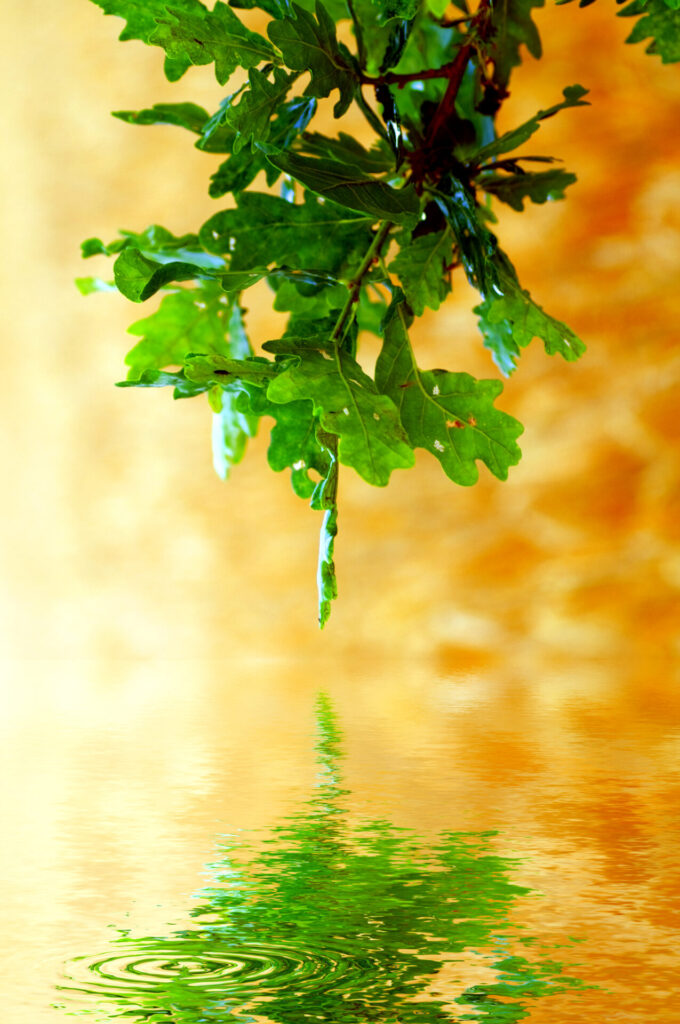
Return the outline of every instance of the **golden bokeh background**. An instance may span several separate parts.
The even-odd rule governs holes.
[[[157,901],[179,913],[223,824],[264,828],[307,794],[315,773],[310,753],[313,699],[320,685],[328,689],[347,728],[348,782],[367,807],[428,834],[441,827],[512,827],[512,842],[532,856],[517,879],[548,894],[524,913],[527,925],[545,935],[586,934],[601,954],[581,971],[592,983],[620,985],[627,1001],[614,1019],[604,995],[587,996],[592,1018],[674,1023],[678,1013],[672,973],[672,900],[680,872],[677,852],[680,575],[680,354],[680,73],[623,41],[631,27],[609,2],[539,11],[545,54],[516,72],[507,125],[559,100],[563,86],[579,82],[591,90],[592,107],[564,112],[541,127],[534,151],[560,156],[579,179],[565,202],[502,214],[499,234],[536,300],[582,335],[589,351],[577,365],[546,357],[537,341],[526,351],[499,404],[524,422],[523,459],[503,484],[483,472],[476,488],[455,487],[426,452],[383,491],[343,472],[337,557],[340,597],[323,634],[316,627],[315,571],[319,520],[266,465],[266,431],[225,485],[212,472],[207,402],[172,402],[169,392],[115,389],[131,339],[125,328],[154,309],[107,294],[81,298],[72,278],[106,269],[78,259],[80,240],[159,222],[177,233],[192,230],[219,207],[206,194],[214,158],[196,151],[180,128],[132,128],[108,113],[186,99],[215,109],[222,93],[208,69],[192,69],[178,85],[164,81],[161,51],[116,40],[122,24],[85,0],[46,5],[28,0],[4,9],[1,297],[3,320],[2,687],[3,819],[10,825],[0,851],[0,879],[8,883],[6,963],[15,989],[12,1024],[43,1024],[59,1018],[46,1009],[62,957],[101,947],[110,921],[138,899],[145,933],[152,931]],[[498,376],[474,328],[472,293],[461,280],[444,310],[424,316],[416,334],[422,364]],[[247,294],[253,341],[272,337],[265,286]],[[565,999],[531,1012],[534,1024],[581,1022],[584,1008]]]

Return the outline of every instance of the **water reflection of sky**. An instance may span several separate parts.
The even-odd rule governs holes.
[[[558,952],[511,921],[515,902],[536,897],[530,889],[512,882],[516,859],[497,853],[494,832],[441,832],[429,842],[385,819],[362,819],[350,813],[351,795],[342,785],[342,736],[331,702],[323,695],[317,704],[319,770],[313,795],[297,812],[272,829],[267,839],[251,845],[228,839],[220,840],[218,861],[211,866],[212,883],[199,894],[191,926],[164,936],[138,938],[124,931],[105,953],[77,958],[69,964],[63,990],[70,996],[90,996],[93,1003],[105,1000],[107,1017],[150,1022],[202,1022],[263,1019],[289,1024],[304,1019],[361,1024],[366,1021],[433,1022],[477,1019],[509,1024],[527,1018],[536,999],[584,986],[562,969]]]

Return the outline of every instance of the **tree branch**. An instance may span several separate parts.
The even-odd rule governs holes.
[[[439,68],[407,73],[402,73],[390,72],[380,76],[374,77],[361,73],[360,80],[362,84],[375,86],[383,84],[387,85],[394,84],[401,87],[410,82],[439,78],[448,78],[455,62],[451,61]]]
[[[435,148],[449,118],[455,115],[455,102],[469,59],[475,49],[474,35],[479,30],[482,35],[490,10],[490,0],[481,0],[480,5],[472,20],[466,37],[470,40],[463,45],[454,59],[450,64],[448,76],[449,80],[446,91],[430,124],[424,149],[430,149]]]

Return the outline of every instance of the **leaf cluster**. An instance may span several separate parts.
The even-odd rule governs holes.
[[[479,380],[454,370],[422,367],[411,330],[415,319],[444,304],[460,269],[480,295],[476,311],[483,341],[503,375],[514,371],[522,348],[538,337],[548,353],[576,360],[585,346],[571,329],[545,312],[524,287],[493,230],[496,202],[514,209],[559,200],[577,179],[548,156],[524,149],[548,117],[586,104],[584,87],[569,85],[560,101],[499,136],[494,123],[524,49],[540,57],[542,44],[533,16],[545,0],[455,0],[453,13],[443,0],[218,0],[211,9],[196,0],[94,0],[106,13],[126,20],[120,39],[137,39],[164,50],[167,79],[177,81],[193,65],[212,65],[221,87],[241,68],[242,84],[223,95],[212,112],[190,102],[164,103],[114,116],[135,125],[172,124],[193,134],[196,147],[219,160],[210,177],[209,195],[227,203],[192,234],[178,236],[158,224],[113,240],[87,239],[82,255],[114,257],[112,285],[137,304],[161,292],[160,306],[130,328],[137,340],[127,356],[127,387],[173,387],[176,399],[206,394],[213,412],[214,466],[225,478],[263,422],[270,424],[269,464],[275,471],[290,470],[293,490],[323,514],[318,577],[321,626],[337,593],[333,556],[340,465],[351,468],[370,484],[385,487],[393,471],[414,466],[416,448],[428,450],[453,482],[467,486],[477,481],[480,462],[501,481],[520,458],[521,424],[495,406],[503,387],[498,379]],[[680,60],[677,0],[633,0],[620,14],[641,16],[629,40],[652,39],[648,49],[666,61]],[[247,332],[244,294],[261,280],[271,288],[274,309],[289,314],[282,337],[252,341]],[[364,142],[344,130],[330,136],[311,125],[324,99],[331,99],[336,120],[356,106],[371,133]],[[382,346],[373,375],[362,366],[359,343],[365,331],[379,335]],[[260,8],[267,34],[251,30],[237,8]],[[94,276],[77,282],[84,293],[113,287]]]

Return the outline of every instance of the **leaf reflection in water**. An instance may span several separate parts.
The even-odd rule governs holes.
[[[536,940],[508,921],[514,903],[531,891],[510,882],[514,861],[493,851],[494,832],[444,832],[429,843],[385,820],[351,821],[341,774],[342,736],[329,700],[321,695],[317,704],[319,776],[312,798],[253,851],[227,840],[219,843],[219,861],[211,867],[215,884],[203,890],[191,914],[197,925],[164,936],[135,939],[124,932],[106,954],[73,960],[61,989],[106,1001],[106,1018],[161,1024],[212,1024],[261,1020],[293,1024],[305,1019],[360,1024],[370,1021],[405,1024],[478,1020],[508,1024],[527,1018],[532,1000],[586,985],[564,973],[561,964],[531,950]]]

